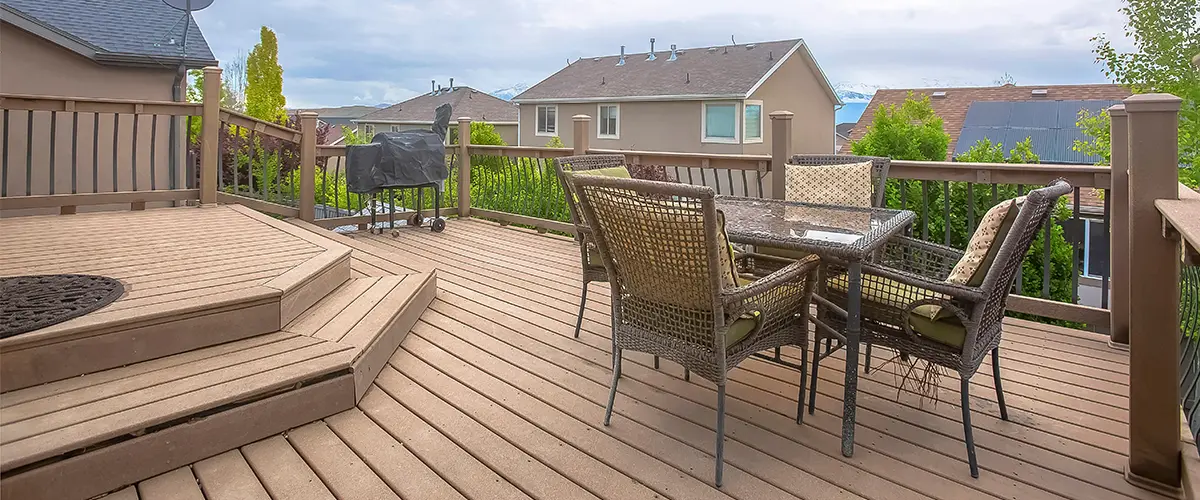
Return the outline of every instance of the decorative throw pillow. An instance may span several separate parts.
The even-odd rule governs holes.
[[[866,161],[861,163],[834,165],[807,166],[803,165],[786,165],[786,180],[785,199],[807,203],[859,207],[872,207],[872,161]]]
[[[626,166],[618,166],[614,167],[609,167],[586,170],[574,171],[570,171],[568,175],[582,175],[590,175],[619,178],[632,178],[632,177]],[[571,195],[575,203],[579,202],[578,195],[572,191]]]
[[[964,254],[946,279],[947,283],[972,286],[978,286],[982,283],[1002,244],[1013,224],[1024,198],[1006,200],[999,203],[986,212],[968,243]]]

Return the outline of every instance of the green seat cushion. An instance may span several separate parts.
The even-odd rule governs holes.
[[[747,337],[758,326],[759,320],[759,313],[746,313],[732,323],[728,330],[726,338],[726,347],[734,346]]]
[[[929,316],[930,311],[922,312],[921,308],[928,307],[932,308],[937,306],[927,305],[918,307],[909,316],[909,325],[913,331],[925,338],[954,347],[962,348],[966,335],[965,327],[954,314],[946,318],[931,320]]]

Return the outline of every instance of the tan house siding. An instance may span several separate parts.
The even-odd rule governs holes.
[[[51,112],[33,112],[33,141],[28,138],[29,112],[9,111],[7,130],[0,130],[8,139],[8,181],[5,189],[8,196],[57,194],[123,191],[134,190],[134,160],[136,155],[136,190],[151,190],[151,150],[153,146],[154,188],[169,189],[169,144],[170,116],[159,116],[155,125],[151,115],[138,115],[136,152],[132,145],[134,136],[133,115],[121,115],[117,135],[116,182],[114,186],[113,138],[114,114],[102,112],[98,119],[91,113],[79,113],[77,134],[73,134],[73,113],[57,113],[57,132],[54,136],[54,187],[50,182],[50,164]],[[148,69],[105,66],[6,23],[0,25],[0,93],[170,101],[174,69]],[[180,125],[178,188],[183,188],[183,160],[186,125]],[[75,142],[75,176],[72,180],[72,136],[77,138]],[[11,216],[35,213],[22,211],[2,214]]]
[[[747,144],[745,150],[746,154],[770,154],[771,128],[768,113],[785,109],[794,113],[793,126],[793,152],[800,154],[829,154],[834,153],[835,103],[825,89],[826,83],[819,77],[820,71],[800,54],[795,54],[786,61],[756,90],[751,95],[750,99],[763,101],[764,141],[760,144]]]
[[[647,101],[641,102],[587,103],[558,104],[558,135],[567,147],[573,147],[572,116],[583,114],[593,117],[590,127],[591,147],[598,149],[618,149],[652,151],[695,152],[719,154],[737,154],[743,151],[741,144],[702,143],[701,135],[702,101]],[[550,137],[536,135],[536,104],[522,104],[520,111],[521,145],[534,146],[544,146]],[[598,108],[599,104],[619,104],[619,139],[598,138]]]
[[[417,124],[370,123],[360,123],[359,126],[368,125],[374,126],[375,133],[392,130],[392,126],[397,126],[399,131],[412,130],[429,130],[431,125]],[[518,136],[518,126],[515,124],[499,124],[494,126],[497,132],[507,145],[516,145]],[[453,130],[457,129],[457,124],[452,122],[449,129]]]

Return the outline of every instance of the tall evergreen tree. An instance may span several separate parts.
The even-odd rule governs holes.
[[[260,42],[254,46],[246,60],[246,99],[245,108],[247,114],[258,119],[274,122],[282,122],[287,120],[285,108],[286,100],[282,93],[283,79],[283,71],[278,61],[278,47],[276,34],[264,25],[260,33]]]

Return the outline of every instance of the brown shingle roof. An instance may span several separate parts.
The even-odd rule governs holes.
[[[676,61],[668,61],[671,50],[655,50],[656,60],[647,62],[648,53],[626,54],[624,65],[618,66],[619,55],[579,59],[514,98],[514,102],[609,98],[650,97],[655,96],[743,96],[793,49],[801,46],[804,42],[799,39],[705,48],[679,49]]]
[[[876,92],[857,124],[851,132],[850,139],[854,141],[861,139],[873,119],[875,111],[882,105],[901,105],[911,90],[917,98],[937,92],[945,92],[945,97],[931,97],[930,102],[935,113],[943,119],[943,128],[951,137],[947,154],[954,152],[968,109],[973,101],[1077,100],[1120,100],[1132,95],[1128,89],[1114,84],[1086,84],[1075,85],[1020,86],[1010,85],[991,87],[932,88],[916,89],[881,89]],[[1035,89],[1047,89],[1047,96],[1034,98],[1031,93]],[[849,152],[850,145],[848,141],[839,152]]]
[[[421,95],[408,100],[363,116],[355,121],[360,122],[398,122],[429,123],[434,119],[436,107],[448,102],[453,108],[453,118],[470,117],[475,121],[496,122],[516,122],[518,118],[518,111],[516,106],[506,101],[468,87],[456,87],[451,91],[446,90]]]

